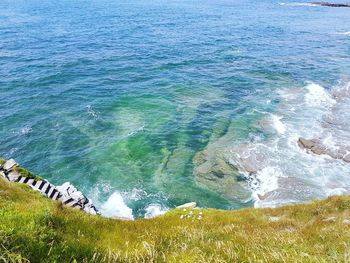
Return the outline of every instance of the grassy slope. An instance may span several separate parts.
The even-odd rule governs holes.
[[[59,203],[48,200],[26,186],[7,182],[0,178],[0,262],[20,261],[45,262],[124,262],[278,262],[350,262],[350,225],[343,224],[342,220],[350,217],[350,197],[336,197],[304,205],[288,206],[276,209],[245,209],[237,211],[202,210],[192,209],[195,218],[180,219],[181,214],[189,215],[190,211],[174,210],[161,217],[150,220],[122,221],[93,216],[68,208],[63,208]],[[331,216],[337,216],[337,222],[325,222],[321,220]],[[280,221],[272,221],[269,217],[280,217]],[[201,221],[198,218],[199,212],[203,212]]]

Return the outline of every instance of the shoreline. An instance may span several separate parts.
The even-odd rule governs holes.
[[[185,208],[172,210],[161,216],[151,219],[141,219],[133,221],[116,220],[92,215],[63,206],[46,198],[29,188],[0,179],[0,239],[2,243],[0,254],[7,262],[19,257],[24,262],[141,262],[201,262],[205,261],[236,262],[306,262],[336,261],[343,262],[348,256],[348,249],[350,237],[350,196],[338,196],[298,205],[290,205],[277,208],[249,208],[231,211],[212,209],[197,209]]]

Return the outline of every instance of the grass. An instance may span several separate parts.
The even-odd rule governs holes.
[[[28,177],[32,179],[39,180],[43,180],[45,179],[41,177],[36,175],[29,171],[24,168],[20,167],[15,167],[15,169],[13,169],[21,174],[21,176]]]
[[[350,219],[350,196],[332,197],[322,201],[317,201],[307,204],[288,206],[275,209],[244,209],[236,211],[224,211],[212,209],[173,210],[160,217],[148,220],[125,221],[109,219],[84,213],[80,211],[64,207],[60,203],[49,200],[25,185],[10,183],[0,178],[0,262],[350,262],[350,226],[341,222],[346,218]],[[332,216],[337,216],[336,222],[326,222],[322,220]]]
[[[22,167],[16,167],[13,169],[22,175],[20,176],[28,177],[32,179],[39,180],[43,180],[45,179],[41,177],[36,175]],[[0,160],[0,165],[3,165],[6,161],[7,160],[1,159]]]

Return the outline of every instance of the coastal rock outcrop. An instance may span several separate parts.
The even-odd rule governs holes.
[[[196,182],[203,185],[211,190],[216,192],[228,199],[235,200],[245,200],[249,199],[251,195],[249,191],[241,184],[240,179],[240,173],[237,167],[230,162],[230,155],[224,151],[221,147],[215,148],[219,145],[209,144],[207,148],[201,152],[197,153],[193,161],[195,167],[193,173],[195,177]]]
[[[53,200],[56,200],[61,202],[65,205],[70,207],[79,209],[91,214],[95,215],[100,213],[93,204],[91,200],[86,197],[71,184],[67,182],[60,186],[56,186],[41,178],[33,175],[27,172],[27,174],[23,173],[21,169],[18,165],[15,160],[11,159],[0,165],[0,176],[7,180],[11,182],[23,183],[29,185],[33,189],[39,191],[40,193]]]
[[[332,7],[350,7],[350,4],[338,3],[322,2],[313,2],[310,4],[319,6]]]
[[[309,152],[311,152],[318,155],[323,155],[321,154],[327,155],[332,158],[335,159],[341,159],[346,162],[350,162],[350,149],[344,148],[331,149],[324,145],[321,140],[317,139],[306,139],[301,137],[298,141],[298,144],[300,148],[305,149]]]

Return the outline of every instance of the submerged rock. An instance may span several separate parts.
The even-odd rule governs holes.
[[[195,167],[194,168],[193,172],[195,179],[198,184],[202,185],[211,190],[218,193],[228,199],[233,200],[244,200],[250,198],[250,192],[241,185],[241,174],[236,166],[231,163],[229,159],[229,154],[226,149],[218,148],[214,148],[215,144],[211,144],[206,149],[201,152],[197,153],[193,161]]]

